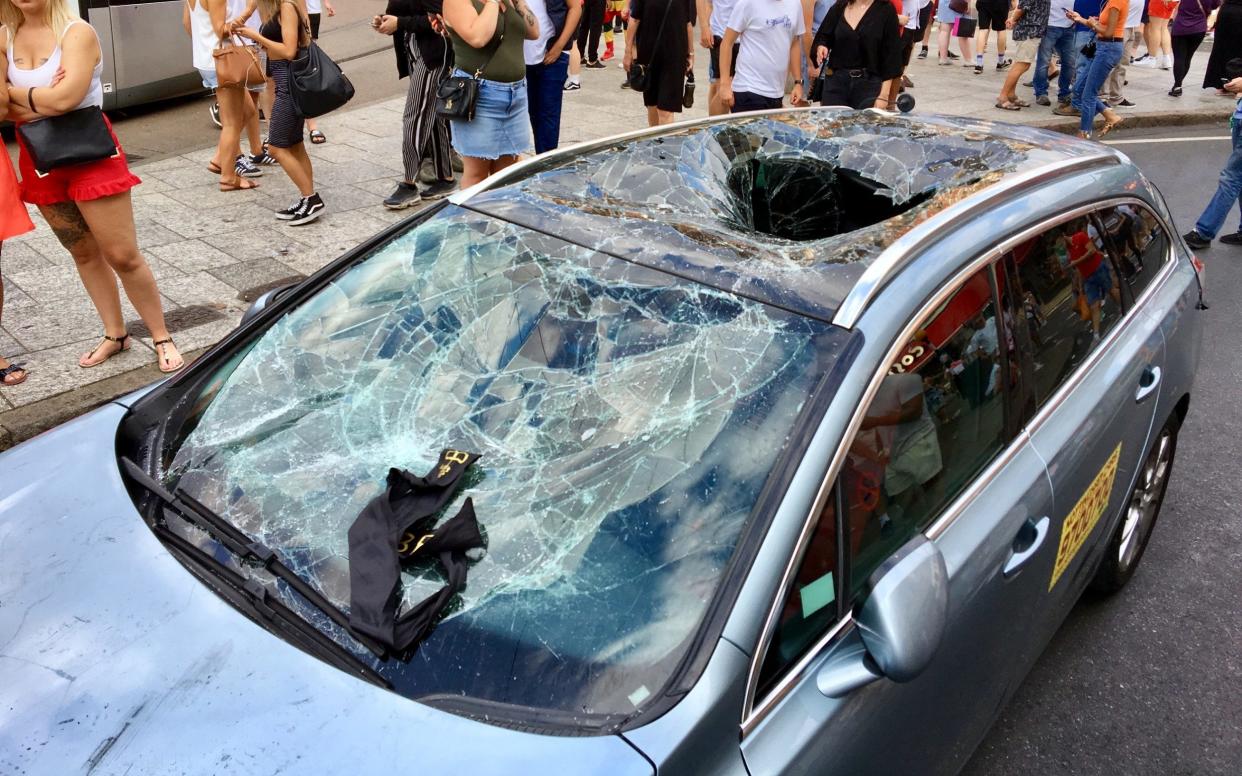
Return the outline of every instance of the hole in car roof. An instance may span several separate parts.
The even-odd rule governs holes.
[[[527,175],[469,198],[467,207],[607,254],[817,318],[830,319],[868,265],[894,241],[936,213],[1014,174],[1082,154],[1086,147],[1079,141],[1033,130],[944,117],[905,118],[870,112],[823,110],[760,116],[692,126],[549,157],[544,164],[532,164]],[[756,221],[755,182],[760,172],[781,179],[760,198],[768,210]],[[780,206],[773,219],[772,202]]]

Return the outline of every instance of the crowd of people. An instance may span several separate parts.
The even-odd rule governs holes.
[[[376,34],[391,36],[398,77],[409,80],[401,132],[403,175],[382,205],[399,210],[475,184],[529,155],[558,147],[565,94],[582,90],[581,69],[603,69],[619,57],[623,86],[641,93],[650,125],[666,124],[694,103],[694,61],[698,50],[708,53],[708,112],[712,115],[811,104],[893,110],[902,92],[915,86],[907,71],[916,50],[927,60],[934,36],[940,65],[962,64],[981,75],[990,46],[997,71],[1008,71],[994,106],[1003,112],[1027,109],[1016,88],[1029,71],[1036,104],[1080,119],[1080,134],[1090,138],[1100,116],[1104,135],[1122,122],[1115,108],[1134,104],[1123,96],[1127,65],[1171,70],[1170,96],[1180,96],[1191,59],[1211,29],[1216,34],[1203,86],[1233,95],[1242,51],[1242,0],[664,0],[392,0],[370,23]],[[321,16],[336,14],[331,0],[185,0],[183,21],[195,67],[214,96],[210,111],[221,131],[209,168],[222,192],[254,190],[267,167],[279,166],[298,190],[298,199],[273,215],[296,227],[316,222],[327,206],[315,185],[314,165],[305,145],[329,140],[315,122],[302,116],[290,93],[290,66],[318,36]],[[96,366],[132,345],[121,312],[118,281],[151,334],[161,371],[176,371],[183,363],[164,323],[156,281],[137,247],[130,190],[141,181],[129,171],[119,141],[106,123],[117,153],[101,160],[36,174],[28,147],[19,141],[20,185],[6,163],[0,170],[0,188],[37,207],[75,262],[83,284],[101,319],[102,340],[78,361],[83,368]],[[75,15],[66,0],[0,0],[7,88],[0,90],[0,117],[21,124],[102,104],[102,54],[96,30]],[[222,83],[216,69],[221,50],[244,49],[254,61],[254,77]],[[24,208],[8,196],[0,216],[0,240],[31,228]],[[0,382],[13,386],[26,378],[25,370],[0,358]],[[1210,240],[1219,226],[1212,217],[1199,225],[1199,234]],[[615,43],[622,34],[626,43],[620,58]],[[464,95],[469,106],[451,105]]]

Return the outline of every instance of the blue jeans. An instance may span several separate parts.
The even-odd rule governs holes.
[[[1073,27],[1053,27],[1049,26],[1046,30],[1039,49],[1034,73],[1034,93],[1036,97],[1046,96],[1050,88],[1047,74],[1049,63],[1054,53],[1060,58],[1060,70],[1058,78],[1058,102],[1070,100],[1075,64],[1080,54],[1074,49],[1076,37]]]
[[[1081,106],[1080,102],[1081,86],[1091,60],[1081,54],[1081,49],[1095,37],[1094,33],[1089,30],[1076,30],[1073,40],[1073,50],[1074,72],[1075,78],[1071,95],[1071,104],[1073,108],[1080,110]]]
[[[1215,238],[1223,226],[1235,201],[1242,209],[1242,124],[1235,122],[1232,132],[1232,151],[1220,174],[1218,187],[1207,207],[1199,218],[1195,225],[1195,232],[1209,240]]]
[[[1095,56],[1091,59],[1085,73],[1080,73],[1075,86],[1075,93],[1078,97],[1081,112],[1080,123],[1080,130],[1085,133],[1091,133],[1096,115],[1111,108],[1099,98],[1099,93],[1111,72],[1120,60],[1123,50],[1123,44],[1119,42],[1108,42],[1097,40]]]
[[[526,65],[526,72],[530,121],[534,136],[535,153],[541,153],[558,148],[563,96],[563,88],[568,74],[569,54],[564,52],[552,64]]]

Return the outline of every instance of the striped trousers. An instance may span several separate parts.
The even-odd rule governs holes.
[[[422,57],[414,35],[407,33],[406,42],[410,68],[408,92],[403,115],[403,163],[406,182],[416,182],[423,160],[428,157],[432,159],[437,176],[442,180],[453,179],[450,154],[451,148],[448,121],[436,114],[435,107],[437,88],[449,68],[450,52],[446,53],[445,62],[437,67],[429,68]]]

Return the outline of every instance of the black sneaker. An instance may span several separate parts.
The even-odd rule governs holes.
[[[266,146],[264,146],[261,152],[251,156],[251,162],[256,165],[269,166],[276,165],[278,162],[268,151]]]
[[[601,61],[597,60],[589,61],[584,65],[585,68],[592,69],[604,69],[608,66]]]
[[[581,89],[581,85],[579,82],[571,81],[566,81],[563,87],[563,91],[575,91]]]
[[[1048,96],[1042,95],[1035,98],[1035,104],[1046,107],[1051,105],[1051,102]]]
[[[421,188],[421,198],[430,200],[437,199],[447,196],[452,193],[457,189],[457,182],[454,180],[436,180],[436,181]]]
[[[422,199],[417,185],[413,185],[403,181],[398,183],[397,187],[391,195],[383,200],[383,205],[390,210],[399,210],[404,209],[419,203]]]
[[[947,51],[947,55],[950,60],[955,60],[960,58],[960,56],[956,54],[955,54],[951,51]]]
[[[256,178],[264,176],[263,170],[254,164],[245,154],[238,156],[235,161],[235,171],[239,176],[247,178]]]
[[[297,226],[307,224],[317,220],[326,206],[317,192],[304,200],[301,206],[289,222],[291,226]]]
[[[1123,98],[1115,103],[1114,104],[1115,107],[1134,107],[1135,103],[1125,98]]]
[[[209,108],[209,114],[212,122],[217,129],[222,129],[222,123],[220,119],[219,105],[218,102],[213,101]]]
[[[996,67],[996,71],[1001,71],[1005,70],[1010,67],[1011,61],[1007,59],[1002,61],[997,62]]]
[[[1231,245],[1242,245],[1242,231],[1236,232],[1218,237],[1221,243]]]
[[[1182,236],[1189,247],[1196,249],[1204,249],[1210,247],[1211,240],[1202,236],[1197,231],[1193,230]]]
[[[983,65],[974,65],[974,74],[981,75],[984,71]]]
[[[297,214],[302,208],[307,198],[302,198],[286,208],[276,211],[275,215],[278,220],[290,221],[294,219]]]
[[[929,48],[926,46],[922,46],[916,58],[922,59],[926,59],[929,54]]]

